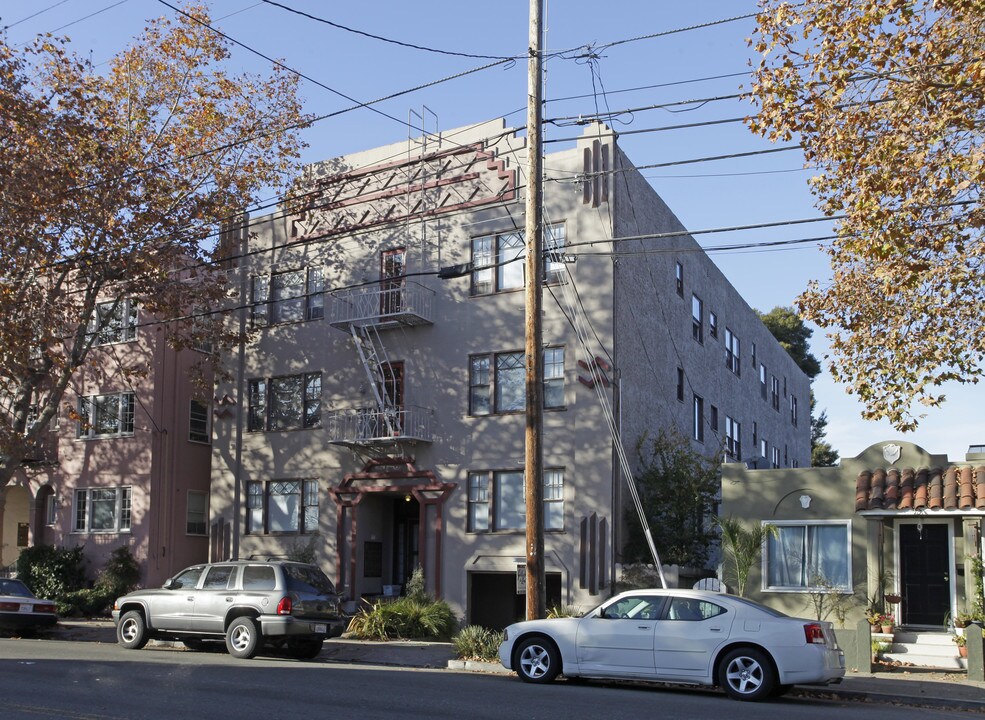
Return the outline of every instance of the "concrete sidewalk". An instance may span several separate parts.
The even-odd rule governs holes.
[[[847,674],[840,684],[822,687],[798,686],[791,691],[791,695],[837,700],[855,700],[947,709],[958,709],[985,712],[985,683],[968,680],[965,674],[936,671],[924,671],[900,667],[884,672]],[[458,660],[451,644],[413,641],[372,642],[335,638],[325,642],[319,659],[330,662],[370,664],[422,668],[438,668],[465,671],[508,673],[500,664]],[[110,620],[81,620],[63,619],[47,636],[53,639],[82,642],[116,643],[115,630]]]

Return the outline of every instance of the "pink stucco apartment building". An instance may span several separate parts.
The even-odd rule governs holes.
[[[194,349],[176,350],[165,341],[165,328],[130,299],[101,303],[98,314],[103,320],[88,366],[77,374],[45,439],[6,488],[0,491],[0,567],[10,568],[25,547],[42,544],[68,548],[84,545],[88,576],[94,580],[111,552],[126,545],[140,564],[142,585],[156,585],[187,565],[208,558],[208,514],[212,399],[197,396],[190,372],[202,354]]]

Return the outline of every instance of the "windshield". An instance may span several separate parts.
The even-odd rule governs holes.
[[[6,579],[0,579],[0,595],[16,596],[29,598],[34,596],[30,590],[20,580]]]

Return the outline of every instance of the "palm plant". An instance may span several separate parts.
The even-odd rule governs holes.
[[[744,596],[744,589],[753,564],[767,537],[778,537],[778,530],[776,526],[768,523],[746,528],[741,521],[730,516],[726,518],[715,517],[714,521],[720,532],[722,550],[724,554],[723,573],[726,585],[732,585],[737,595]]]

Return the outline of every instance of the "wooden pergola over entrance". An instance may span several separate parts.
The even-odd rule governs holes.
[[[441,598],[441,576],[443,504],[458,484],[440,481],[432,470],[418,470],[409,457],[385,457],[369,460],[359,472],[347,474],[337,487],[329,489],[337,504],[337,585],[341,588],[348,583],[350,600],[360,598],[359,577],[357,570],[357,507],[363,498],[371,494],[402,496],[410,495],[417,500],[419,508],[418,544],[421,549],[421,564],[426,578],[432,578],[435,597]],[[433,561],[426,553],[428,533],[427,520],[429,506],[434,508],[431,530],[433,541]],[[345,530],[347,517],[349,521],[349,537],[346,543]]]

